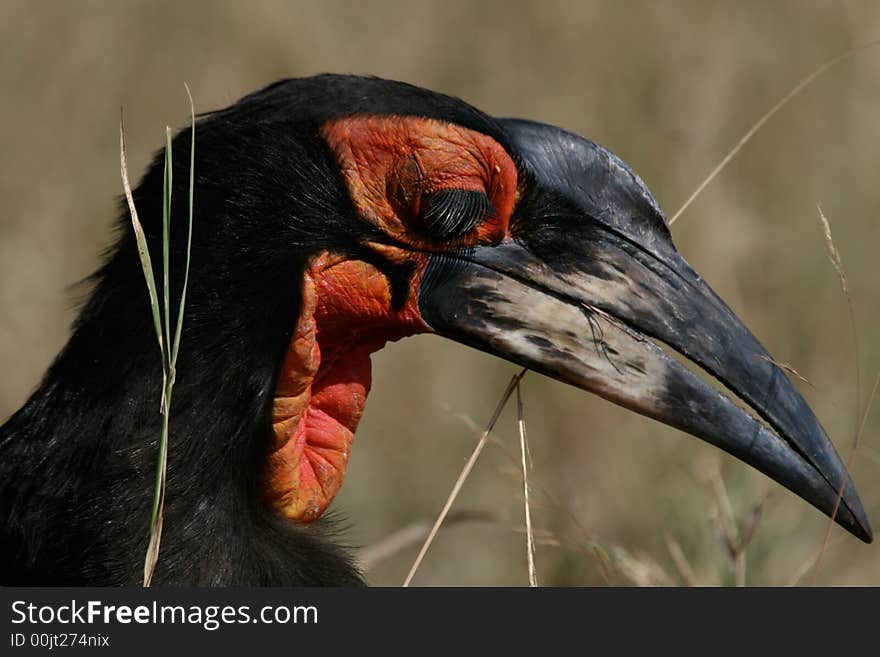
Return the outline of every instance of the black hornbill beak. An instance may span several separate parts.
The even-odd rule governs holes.
[[[840,490],[845,486],[835,521],[862,540],[870,543],[874,537],[860,499],[837,453],[809,406],[750,331],[674,249],[665,218],[647,188],[621,160],[592,142],[547,125],[515,120],[502,121],[527,176],[510,226],[510,238],[494,246],[482,246],[431,257],[420,290],[419,305],[423,319],[438,333],[588,391],[701,438],[753,466],[831,516]],[[654,343],[666,344],[715,377],[754,411],[754,415],[704,381]]]

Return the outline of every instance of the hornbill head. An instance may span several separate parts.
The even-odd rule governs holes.
[[[322,76],[279,82],[199,120],[196,127],[195,208],[192,267],[172,412],[166,520],[157,580],[214,583],[341,583],[358,578],[338,575],[345,563],[321,561],[321,544],[300,543],[294,552],[302,563],[292,570],[280,556],[281,522],[302,537],[322,514],[341,485],[370,384],[370,355],[388,341],[419,333],[436,333],[593,393],[710,442],[765,473],[830,516],[842,491],[836,522],[868,543],[872,530],[849,475],[809,406],[750,331],[676,251],[665,215],[643,182],[616,155],[590,141],[555,127],[529,121],[493,118],[457,99],[393,81],[346,76]],[[131,480],[140,482],[135,508],[147,509],[151,498],[160,372],[136,246],[126,217],[122,235],[67,346],[30,402],[0,432],[0,445],[8,481],[24,481],[39,466],[66,482],[55,497],[55,508],[93,557],[79,572],[92,583],[130,581],[138,559],[109,567],[122,551],[111,542],[132,536]],[[162,167],[159,157],[134,195],[153,252],[161,249]],[[10,493],[0,485],[22,544],[42,531],[59,531],[29,502],[39,484]],[[174,139],[174,217],[185,217],[190,143],[187,129]],[[172,297],[177,299],[185,253],[185,230],[172,229]],[[722,394],[661,347],[677,352],[725,385]],[[74,558],[53,543],[40,554],[57,569]],[[115,504],[115,524],[89,509]],[[258,527],[247,518],[264,510],[273,518]],[[73,457],[83,470],[68,467]]]
[[[492,119],[453,99],[385,81],[327,79],[327,84],[356,90],[320,118],[317,128],[337,167],[351,217],[342,247],[325,244],[310,255],[303,279],[303,305],[275,394],[275,447],[266,479],[272,501],[283,514],[302,521],[317,518],[341,484],[353,432],[367,393],[370,354],[390,339],[431,331],[578,387],[706,440],[763,472],[831,516],[841,487],[844,492],[835,520],[863,541],[872,541],[870,525],[846,469],[807,403],[749,330],[674,248],[666,217],[647,187],[623,161],[601,146],[553,126],[518,119]],[[731,394],[722,394],[665,352],[657,342],[675,350],[721,382]]]

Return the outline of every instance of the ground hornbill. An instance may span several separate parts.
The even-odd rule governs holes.
[[[836,521],[857,537],[871,542],[872,530],[849,476],[812,411],[757,340],[674,248],[666,218],[648,189],[624,162],[595,143],[546,124],[490,117],[458,99],[382,79],[329,75],[281,81],[197,121],[192,263],[174,401],[163,541],[154,583],[354,585],[363,580],[321,516],[339,488],[370,385],[370,355],[388,341],[423,332],[436,333],[589,391],[706,440],[753,466],[831,515],[839,488],[846,482]],[[66,345],[31,398],[0,430],[1,575],[3,584],[139,584],[157,459],[161,365],[144,281],[127,211],[122,213],[118,242],[94,278],[94,288]],[[153,253],[161,252],[162,156],[158,157],[134,194]],[[174,216],[186,217],[190,135],[186,129],[175,137]],[[187,231],[172,233],[172,298],[179,297]],[[660,342],[678,352],[725,384],[730,398],[664,352]]]

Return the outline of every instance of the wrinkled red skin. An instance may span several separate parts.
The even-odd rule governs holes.
[[[370,354],[382,348],[387,342],[430,330],[420,317],[416,295],[412,294],[400,310],[392,310],[388,279],[373,266],[360,261],[340,260],[323,253],[312,262],[304,277],[302,311],[284,361],[276,390],[273,415],[274,442],[266,482],[269,502],[284,516],[302,522],[310,522],[319,517],[336,494],[342,483],[355,431],[363,411],[371,381]]]
[[[467,236],[470,243],[496,243],[505,237],[516,194],[516,171],[513,162],[500,145],[487,136],[433,120],[410,117],[355,117],[327,123],[322,132],[338,160],[353,201],[362,218],[411,249],[371,244],[386,259],[398,263],[407,261],[415,265],[406,302],[398,309],[392,308],[390,282],[377,267],[324,252],[312,259],[303,279],[302,309],[284,361],[275,394],[273,414],[273,441],[264,480],[266,499],[280,515],[305,524],[320,517],[342,485],[355,431],[364,408],[371,381],[370,355],[390,341],[431,330],[420,317],[417,294],[429,251],[441,251],[445,245],[430,243],[414,224],[421,194],[445,188],[460,188],[486,192],[497,211]]]

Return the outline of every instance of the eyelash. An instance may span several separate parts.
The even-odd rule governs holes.
[[[496,211],[486,194],[480,191],[453,188],[440,190],[422,195],[419,210],[421,225],[431,236],[441,240],[447,240],[465,235],[487,218],[495,216]]]

